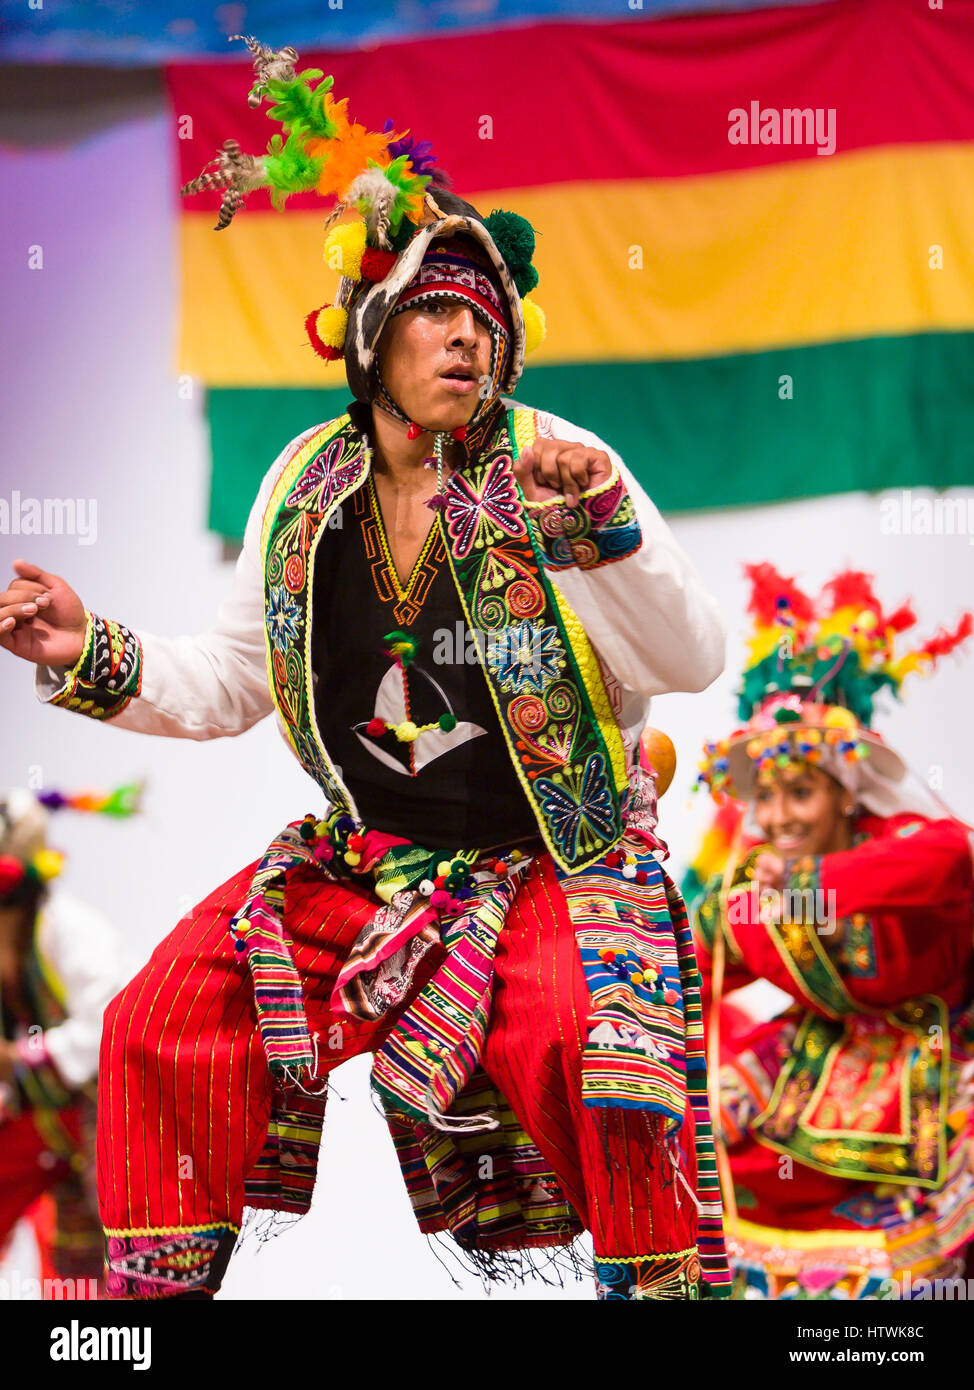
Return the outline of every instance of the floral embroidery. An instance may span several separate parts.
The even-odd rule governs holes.
[[[534,691],[542,693],[557,676],[565,663],[559,644],[557,631],[553,626],[541,627],[526,622],[505,629],[499,634],[492,634],[487,650],[487,661],[504,690],[513,692]]]
[[[279,650],[286,650],[289,645],[298,641],[300,630],[301,611],[297,599],[283,586],[276,586],[269,589],[266,607],[266,624],[274,646]]]
[[[580,847],[584,850],[613,835],[613,800],[605,775],[605,763],[600,754],[593,754],[587,761],[581,775],[567,768],[558,781],[540,777],[536,783],[541,799],[541,804],[560,848],[567,858],[574,858]]]
[[[560,499],[528,504],[528,514],[548,567],[558,570],[576,566],[587,569],[625,558],[639,549],[642,541],[641,531],[633,503],[618,471],[614,468],[611,477],[598,487],[581,493],[578,507],[567,507]]]
[[[561,868],[580,869],[620,839],[622,827],[621,797],[628,787],[625,752],[597,658],[576,616],[547,580],[513,472],[511,424],[524,411],[502,412],[478,454],[449,478],[437,526],[469,629],[484,635],[483,671],[514,766],[548,845]],[[264,527],[268,669],[275,701],[297,755],[334,805],[352,809],[352,797],[328,759],[315,723],[308,658],[312,560],[322,530],[340,502],[357,491],[368,475],[368,458],[360,435],[347,415],[325,427],[290,464],[269,505]]]
[[[496,456],[484,471],[478,484],[464,473],[452,475],[446,506],[446,523],[455,556],[466,557],[472,549],[490,545],[505,535],[519,538],[526,535],[526,527],[511,468],[510,455]]]

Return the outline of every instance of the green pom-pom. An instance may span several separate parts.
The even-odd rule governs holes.
[[[776,711],[774,718],[776,723],[780,724],[796,722],[800,722],[802,717],[799,712],[791,709],[781,708]]]
[[[536,238],[534,229],[526,219],[515,213],[505,210],[493,210],[485,220],[484,224],[508,268],[519,294],[522,298],[536,287],[539,281],[538,273],[532,264]]]
[[[416,226],[407,219],[403,218],[397,230],[393,233],[390,227],[389,237],[391,249],[398,254],[405,250],[418,230]]]
[[[456,727],[457,723],[456,716],[451,713],[444,713],[439,717],[438,722],[439,728],[445,732],[450,732]]]
[[[383,641],[389,654],[398,658],[404,668],[408,667],[412,662],[418,649],[418,640],[413,636],[400,630],[395,630],[384,636]]]

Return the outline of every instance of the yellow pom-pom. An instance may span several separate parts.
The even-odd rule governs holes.
[[[58,851],[42,848],[35,852],[32,860],[35,870],[42,881],[47,882],[60,874],[63,864],[63,855]]]
[[[366,224],[360,221],[341,224],[333,228],[326,239],[323,250],[323,257],[329,268],[352,280],[360,280],[362,259],[366,246]]]
[[[412,721],[407,720],[396,726],[395,733],[398,740],[402,742],[413,742],[418,736],[420,731],[417,725]]]
[[[529,296],[525,296],[522,302],[522,310],[525,328],[525,353],[529,354],[541,345],[546,335],[546,317],[542,308]]]
[[[347,865],[354,867],[360,863],[362,858],[361,854],[355,851],[346,851],[343,856]]]
[[[340,349],[344,347],[348,315],[345,309],[332,306],[326,306],[319,312],[316,322],[316,330],[321,341],[325,346]]]
[[[858,728],[858,723],[853,713],[845,707],[835,706],[828,710],[824,719],[824,723],[827,728],[854,730]]]

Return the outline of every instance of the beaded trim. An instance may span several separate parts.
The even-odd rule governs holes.
[[[51,703],[100,720],[109,720],[122,712],[141,691],[143,657],[141,643],[137,635],[125,626],[86,610],[87,621],[84,648],[76,664],[66,675],[65,688],[52,698]]]

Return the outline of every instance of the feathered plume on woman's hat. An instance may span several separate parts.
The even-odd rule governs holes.
[[[905,765],[872,728],[875,698],[884,689],[898,697],[905,676],[930,673],[938,661],[966,641],[974,629],[974,615],[965,611],[952,631],[941,627],[930,639],[905,652],[896,652],[902,634],[915,626],[917,618],[909,601],[887,612],[875,593],[873,576],[859,570],[844,570],[828,581],[815,599],[768,563],[744,566],[751,588],[748,611],[754,621],[739,695],[738,716],[744,723],[726,739],[705,744],[696,785],[707,787],[716,798],[747,796],[756,779],[792,765],[816,765],[827,750],[849,763],[868,757],[876,773],[894,782],[904,777]]]

